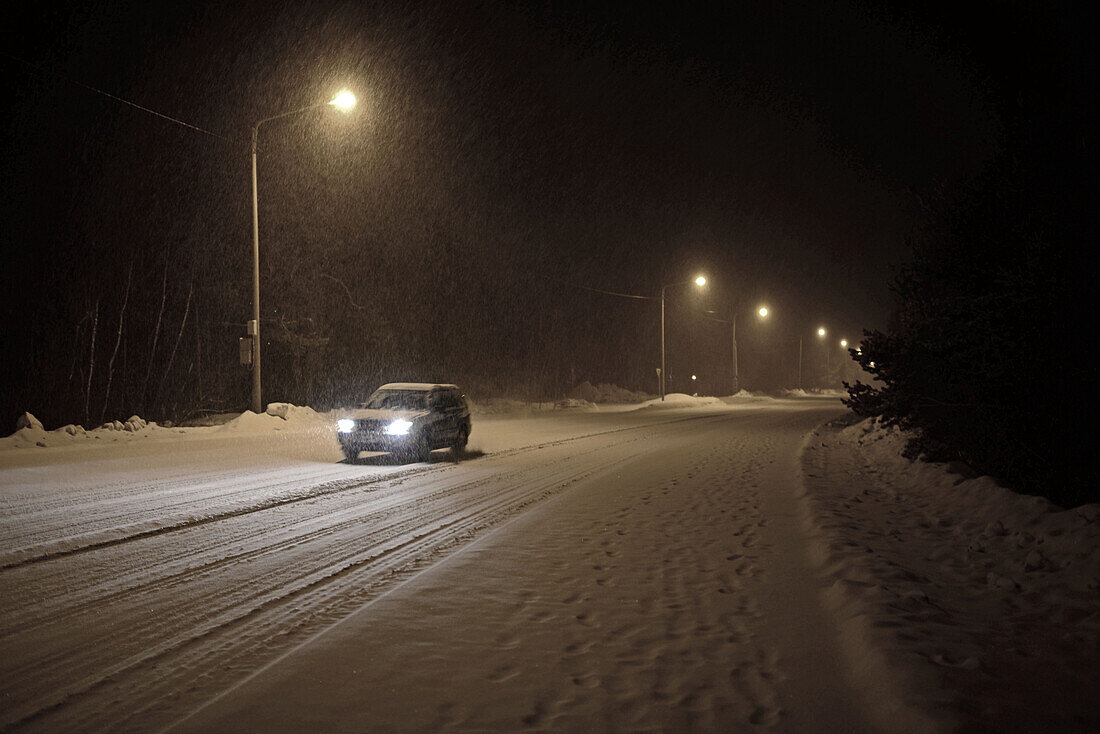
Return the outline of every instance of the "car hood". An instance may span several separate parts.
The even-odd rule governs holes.
[[[400,419],[411,421],[429,415],[431,411],[425,410],[372,409],[361,408],[350,411],[346,417],[358,420],[389,421]]]

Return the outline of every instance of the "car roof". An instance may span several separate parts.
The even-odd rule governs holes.
[[[395,390],[418,391],[430,391],[437,388],[450,389],[458,389],[457,385],[451,384],[429,383],[388,383],[379,387],[378,390]]]

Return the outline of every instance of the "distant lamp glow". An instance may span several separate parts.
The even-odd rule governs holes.
[[[763,318],[767,317],[769,312],[767,308],[765,307],[760,307],[758,311],[759,317]]]
[[[817,330],[817,333],[819,337],[824,337],[826,334],[826,329],[822,327]]]
[[[842,339],[840,343],[841,347],[846,349],[848,345],[848,341],[846,339]]]
[[[698,276],[694,281],[696,285],[701,287],[705,285],[707,281],[704,276]]]
[[[344,111],[347,111],[354,107],[356,103],[356,98],[353,93],[347,90],[342,90],[328,103]]]
[[[692,381],[698,380],[696,375],[692,375],[691,377]]]

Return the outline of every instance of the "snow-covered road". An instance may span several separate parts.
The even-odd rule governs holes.
[[[278,661],[180,724],[183,731],[298,731],[335,724],[345,731],[524,730],[589,731],[727,731],[782,724],[788,730],[864,728],[861,704],[847,683],[800,538],[796,499],[799,451],[804,435],[838,408],[819,404],[811,408],[708,416],[584,442],[598,459],[584,475],[567,474],[571,485],[433,566]]]
[[[577,504],[602,497],[583,515],[600,519],[601,512],[643,506],[675,487],[708,499],[705,509],[696,502],[677,528],[679,566],[708,568],[695,582],[725,594],[734,578],[764,571],[740,558],[717,564],[708,548],[682,555],[700,535],[694,524],[729,513],[731,525],[710,530],[740,547],[752,525],[762,522],[757,475],[766,471],[779,428],[790,434],[783,457],[793,462],[801,435],[839,408],[819,402],[698,408],[483,420],[475,431],[474,458],[454,464],[443,451],[429,463],[401,467],[383,458],[343,464],[323,431],[272,441],[268,433],[118,447],[67,446],[51,457],[24,452],[5,461],[0,582],[0,683],[5,701],[1,724],[44,730],[150,729],[173,722],[257,668],[428,568],[448,579],[448,593],[456,601],[466,598],[467,574],[448,575],[452,565],[439,563],[494,530],[575,511]],[[632,590],[653,603],[660,589]],[[424,664],[407,661],[401,666],[424,675]],[[626,470],[634,481],[612,481]],[[712,635],[725,634],[715,619]]]
[[[287,420],[248,413],[220,427],[123,432],[23,429],[0,444],[0,729],[27,731],[641,731],[947,731],[964,722],[968,728],[1092,731],[1100,717],[1087,694],[1100,634],[1100,506],[1061,510],[1035,498],[1016,496],[986,478],[962,479],[938,465],[911,463],[899,456],[904,436],[866,422],[850,426],[837,399],[741,397],[719,400],[678,397],[663,404],[580,411],[533,411],[476,416],[469,456],[456,464],[446,451],[408,467],[377,456],[341,463],[330,417],[296,407]],[[1057,687],[1038,688],[1020,670],[1038,670]]]

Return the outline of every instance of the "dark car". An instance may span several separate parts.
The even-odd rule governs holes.
[[[427,460],[429,452],[435,449],[449,448],[458,455],[465,450],[471,430],[470,410],[464,395],[456,385],[427,383],[391,383],[379,387],[363,406],[337,421],[337,435],[345,456],[350,460],[356,459],[361,451],[389,452],[402,460]]]

